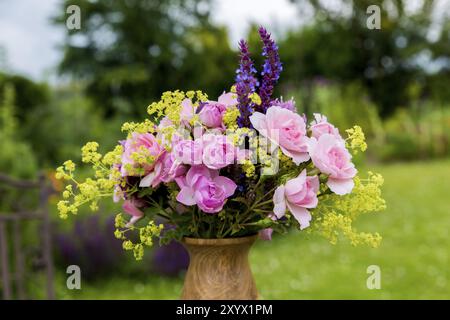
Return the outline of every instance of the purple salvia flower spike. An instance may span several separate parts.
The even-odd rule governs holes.
[[[280,76],[282,69],[282,65],[280,61],[277,44],[272,40],[270,35],[264,27],[259,27],[259,33],[260,37],[263,43],[263,52],[262,54],[265,58],[263,69],[261,73],[262,78],[261,85],[259,89],[259,93],[261,100],[261,104],[258,108],[258,111],[265,113],[267,109],[271,106],[271,97],[273,93],[274,87],[278,80]]]
[[[256,70],[251,59],[247,43],[243,40],[239,41],[240,53],[240,63],[239,68],[236,72],[236,89],[238,104],[240,115],[237,120],[239,127],[251,127],[251,124],[249,118],[253,111],[254,105],[249,97],[249,95],[255,92],[258,85],[258,82],[254,75],[256,74]]]

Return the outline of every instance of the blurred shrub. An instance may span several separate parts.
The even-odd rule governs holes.
[[[419,96],[408,109],[404,108],[399,109],[394,115],[382,121],[377,112],[377,108],[368,98],[363,87],[356,83],[348,85],[338,85],[323,79],[315,82],[310,86],[305,86],[299,91],[293,92],[296,98],[298,110],[307,114],[308,119],[313,119],[313,113],[321,113],[327,116],[328,120],[337,126],[344,136],[344,130],[356,124],[361,126],[370,145],[366,154],[371,158],[382,161],[426,159],[449,156],[450,152],[450,107],[446,106],[442,107],[436,105],[439,103],[433,101],[421,102]]]
[[[86,83],[86,94],[94,100],[108,118],[118,114],[137,116],[145,115],[145,107],[165,91],[177,89],[185,90],[200,89],[213,96],[217,96],[232,85],[237,57],[230,47],[226,29],[211,23],[209,16],[213,5],[211,0],[121,0],[111,1],[65,0],[60,2],[59,15],[54,20],[66,33],[63,56],[59,68],[61,72]],[[79,6],[83,13],[83,28],[74,32],[66,28],[66,7],[74,4]]]
[[[397,108],[410,105],[415,98],[408,93],[411,84],[418,84],[422,95],[443,99],[449,102],[448,85],[450,73],[450,56],[449,43],[450,25],[448,16],[443,16],[439,30],[435,30],[436,20],[436,13],[442,10],[438,1],[417,1],[414,8],[409,6],[410,1],[342,0],[338,1],[292,0],[298,7],[300,11],[308,12],[314,18],[309,21],[305,19],[303,24],[297,29],[293,29],[279,42],[285,70],[281,78],[282,84],[297,86],[318,76],[333,80],[341,84],[347,84],[359,81],[377,107],[382,118],[386,118],[394,114]],[[381,9],[381,28],[375,32],[367,27],[368,10],[369,6],[378,3]],[[433,38],[428,35],[433,32]]]
[[[307,115],[308,121],[312,121],[314,113],[320,113],[326,116],[331,123],[338,127],[342,135],[345,135],[345,130],[352,127],[356,124],[362,127],[367,138],[375,138],[382,134],[382,123],[377,113],[376,106],[371,102],[362,86],[357,83],[341,86],[325,80],[319,79],[309,86],[305,86],[299,91],[292,92],[289,96],[294,96],[297,104],[298,111]]]
[[[120,123],[124,121],[123,119],[110,119],[107,121],[103,120],[101,107],[94,105],[92,101],[84,96],[80,87],[74,84],[68,86],[55,89],[50,103],[31,114],[27,116],[26,134],[42,165],[53,167],[68,159],[79,159],[80,155],[80,149],[86,142],[94,140],[98,141],[105,149],[114,145],[122,135],[120,131]]]
[[[0,172],[16,178],[23,178],[34,179],[37,171],[37,163],[29,144],[22,140],[19,133],[22,128],[20,127],[16,117],[15,92],[13,85],[4,85],[0,101],[0,139],[1,143],[0,160]],[[3,184],[0,190],[0,211],[11,212],[19,206],[25,207],[36,200],[36,192],[29,192],[25,193],[21,190],[9,188]],[[21,202],[17,201],[20,196]]]
[[[350,128],[357,124],[362,127],[367,137],[373,137],[377,135],[381,121],[378,116],[376,107],[369,99],[363,87],[356,83],[340,87],[335,85],[316,85],[312,98],[311,108],[313,112],[318,112],[327,116],[329,121],[336,125],[343,136],[346,129]]]
[[[2,95],[3,99],[0,100],[0,140],[2,143],[2,148],[0,154],[0,171],[12,176],[22,178],[30,178],[34,176],[37,170],[37,166],[35,158],[29,145],[20,138],[20,132],[23,128],[20,127],[16,117],[16,111],[15,100],[16,96],[14,88],[12,85],[4,85]]]
[[[405,160],[428,159],[440,157],[444,157],[450,155],[450,108],[438,109],[426,104],[421,110],[401,109],[384,123],[384,138],[381,144],[375,144],[377,153],[381,160]]]
[[[50,99],[50,89],[46,83],[37,83],[23,76],[12,74],[8,74],[0,72],[0,100],[5,99],[5,87],[12,87],[15,93],[16,116],[21,123],[24,120],[27,114],[33,114],[37,110],[48,103]]]

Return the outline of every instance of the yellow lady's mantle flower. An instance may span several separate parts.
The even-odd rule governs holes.
[[[356,152],[357,154],[358,149],[359,149],[364,152],[367,148],[367,144],[365,141],[365,136],[363,132],[361,127],[355,125],[354,127],[346,130],[348,137],[346,140],[347,142],[347,147],[353,149],[355,154]]]

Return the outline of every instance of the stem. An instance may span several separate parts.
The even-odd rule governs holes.
[[[269,200],[267,200],[263,202],[259,202],[256,206],[255,205],[253,210],[256,210],[254,209],[268,204],[273,203],[273,200],[271,199]]]
[[[157,214],[158,215],[169,220],[169,222],[174,220],[170,217],[170,215],[159,203],[152,199],[150,199],[151,203],[160,210],[159,211]]]

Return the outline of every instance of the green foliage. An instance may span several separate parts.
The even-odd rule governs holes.
[[[188,90],[194,87],[200,87],[210,94],[217,95],[231,85],[229,81],[233,78],[234,66],[234,55],[229,46],[225,29],[212,26],[209,21],[209,1],[201,0],[186,1],[180,0],[113,0],[106,1],[68,0],[61,3],[62,15],[56,18],[55,22],[63,26],[66,20],[65,9],[68,5],[79,5],[82,13],[82,29],[73,31],[68,30],[64,50],[64,58],[60,65],[61,72],[72,75],[86,82],[88,95],[94,98],[97,105],[101,106],[107,116],[115,114],[141,115],[146,111],[138,106],[147,105],[164,91],[176,88]]]
[[[298,102],[308,101],[309,110],[305,110],[305,104],[298,103],[298,111],[307,113],[309,120],[314,112],[326,114],[329,121],[336,125],[342,133],[354,123],[360,124],[367,138],[369,147],[367,153],[369,158],[381,161],[427,159],[445,157],[450,154],[450,108],[446,105],[439,105],[434,101],[425,101],[417,100],[408,108],[401,108],[392,116],[383,120],[378,116],[375,104],[371,102],[363,87],[356,83],[345,85],[337,85],[333,83],[318,82],[309,88],[309,93],[304,90],[294,91],[290,94],[296,96]],[[409,91],[413,91],[415,87],[411,87]]]
[[[407,10],[407,2],[403,1],[343,0],[338,2],[342,8],[346,7],[348,10],[336,11],[335,6],[328,5],[327,1],[305,0],[292,0],[302,8],[308,7],[314,15],[314,19],[307,27],[290,32],[280,45],[285,68],[284,78],[281,79],[286,87],[296,87],[317,77],[323,77],[343,83],[358,81],[363,85],[370,97],[376,104],[382,117],[390,116],[398,107],[408,105],[413,98],[409,94],[410,84],[419,84],[421,94],[431,94],[443,98],[445,89],[436,92],[427,81],[428,78],[436,78],[444,83],[449,81],[449,62],[450,51],[448,37],[449,29],[448,17],[444,17],[443,31],[436,40],[428,36],[434,28],[434,12],[437,8],[438,1],[422,1],[416,11]],[[381,30],[370,30],[366,24],[368,16],[366,11],[369,5],[379,4],[381,8]],[[443,66],[437,74],[430,76],[429,63],[425,67],[419,63],[419,57],[428,57],[431,63],[439,60]]]
[[[50,99],[50,90],[46,83],[37,83],[25,77],[18,75],[2,73],[0,71],[0,100],[6,99],[4,95],[6,86],[11,86],[15,93],[15,117],[21,122],[30,114],[32,114],[47,104]]]
[[[353,83],[346,85],[340,85],[329,82],[324,83],[318,82],[309,88],[309,92],[301,91],[294,91],[288,96],[293,95],[297,97],[297,108],[300,112],[305,112],[309,119],[313,119],[313,113],[320,113],[326,115],[329,121],[338,127],[342,135],[345,130],[351,127],[356,123],[361,126],[368,139],[377,136],[381,122],[376,109],[376,105],[371,102],[367,95],[363,86],[357,83]],[[308,108],[304,107],[308,104]]]
[[[14,86],[7,84],[3,88],[2,95],[3,99],[0,100],[0,140],[2,144],[2,148],[0,154],[0,172],[16,178],[25,178],[34,179],[37,172],[37,163],[35,158],[29,145],[21,139],[19,134],[21,129],[15,115],[16,111]],[[2,185],[2,192],[0,192],[0,210],[10,211],[12,207],[17,207],[17,199],[21,194],[21,190],[10,189]],[[29,198],[22,196],[20,205],[24,206],[32,196],[36,196],[34,192],[30,192],[26,195],[31,195]]]
[[[3,98],[0,102],[0,141],[2,141],[2,149],[0,159],[0,171],[12,176],[22,178],[29,178],[33,177],[37,170],[37,164],[31,149],[29,145],[22,140],[20,136],[21,127],[20,127],[16,117],[15,95],[14,86],[6,84],[3,88],[2,96]]]
[[[111,130],[112,126],[117,129],[121,120],[116,118],[112,118],[104,122],[101,109],[82,93],[81,88],[75,85],[68,85],[68,86],[55,89],[50,102],[44,107],[37,110],[31,114],[26,115],[26,125],[24,129],[36,155],[43,166],[54,166],[55,163],[59,163],[68,158],[72,158],[76,159],[79,157],[80,145],[91,139],[95,138],[103,144],[109,147],[115,145],[120,137],[120,134],[113,134],[118,130]]]
[[[394,116],[386,121],[383,126],[384,130],[383,138],[379,144],[374,144],[375,150],[381,160],[407,160],[428,159],[440,157],[444,157],[450,155],[450,108],[437,108],[429,105],[422,108],[425,110],[414,110],[402,109],[398,110]]]

